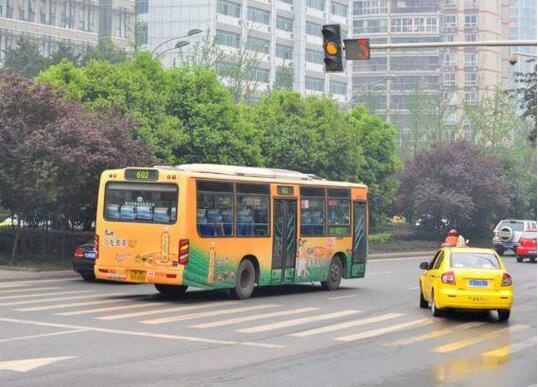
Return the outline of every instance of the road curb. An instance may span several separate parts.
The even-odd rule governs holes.
[[[0,267],[0,283],[7,282],[26,280],[46,279],[50,279],[75,278],[78,276],[74,271],[70,270],[42,271],[37,271],[34,269],[22,268],[4,267]]]
[[[397,252],[379,253],[369,254],[368,257],[369,260],[382,259],[401,258],[422,257],[426,257],[433,256],[436,252],[432,250],[428,251]]]

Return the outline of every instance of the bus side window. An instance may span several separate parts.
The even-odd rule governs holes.
[[[269,186],[258,184],[236,184],[236,204],[237,208],[236,227],[236,236],[269,236]]]
[[[233,183],[219,182],[197,181],[197,226],[199,235],[204,237],[211,236],[233,236]]]

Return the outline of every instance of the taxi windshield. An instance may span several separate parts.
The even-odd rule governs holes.
[[[456,253],[452,253],[450,259],[450,264],[452,268],[463,268],[486,269],[500,269],[500,265],[498,260],[494,254],[485,253],[463,252],[458,252]]]

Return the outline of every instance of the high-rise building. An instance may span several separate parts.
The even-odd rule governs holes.
[[[537,35],[537,0],[510,0],[509,32],[511,40],[521,40],[536,39]],[[532,72],[536,64],[536,60],[531,57],[525,56],[519,56],[517,64],[511,68],[510,85],[512,89],[518,88],[516,73],[525,73]],[[509,54],[520,53],[536,56],[537,52],[536,47],[512,47]]]
[[[179,52],[172,47],[192,29],[199,29],[205,32],[189,39],[192,43],[206,34],[215,39],[221,49],[228,55],[245,46],[257,53],[255,60],[259,65],[251,71],[251,75],[258,83],[258,90],[263,91],[273,87],[279,66],[289,66],[293,68],[293,89],[306,94],[331,94],[342,103],[348,101],[350,94],[350,68],[343,73],[326,74],[324,70],[321,29],[323,24],[341,24],[344,38],[350,32],[351,18],[351,0],[196,0],[138,0],[137,4],[138,26],[137,35],[139,44],[146,44],[148,49],[156,50],[156,54],[162,53],[163,64],[172,65]],[[182,55],[188,56],[192,44],[182,49]],[[161,43],[170,39],[170,42],[159,47]],[[220,63],[216,68],[222,68],[226,63]]]
[[[134,39],[134,0],[0,0],[0,61],[3,57],[3,50],[15,46],[18,39],[24,37],[38,41],[41,45],[42,54],[49,55],[56,50],[57,45],[61,42],[81,50],[87,46],[96,46],[100,37],[111,38],[114,43],[120,47],[127,48]]]
[[[498,47],[438,48],[372,50],[370,61],[356,61],[353,67],[353,79],[352,100],[361,101],[393,122],[399,130],[399,143],[404,148],[409,147],[414,126],[420,125],[426,129],[441,117],[432,117],[431,121],[416,122],[414,109],[418,94],[437,103],[447,105],[445,111],[435,113],[443,116],[443,137],[452,137],[456,127],[460,127],[463,103],[476,104],[480,95],[493,92],[497,86],[506,88],[508,84],[508,49]],[[508,33],[507,12],[509,0],[355,0],[353,6],[353,36],[370,38],[370,44],[449,41],[477,41],[507,39]]]

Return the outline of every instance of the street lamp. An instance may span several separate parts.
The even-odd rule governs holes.
[[[152,50],[152,54],[155,54],[157,50],[165,44],[173,40],[181,39],[184,38],[192,36],[203,32],[202,30],[198,29],[195,28],[188,31],[186,35],[170,38],[162,42],[158,45]],[[176,48],[178,47],[173,47]]]
[[[171,48],[169,48],[157,54],[157,58],[159,58],[165,54],[166,53],[173,50],[180,49],[190,44],[189,42],[185,41],[179,41]]]

